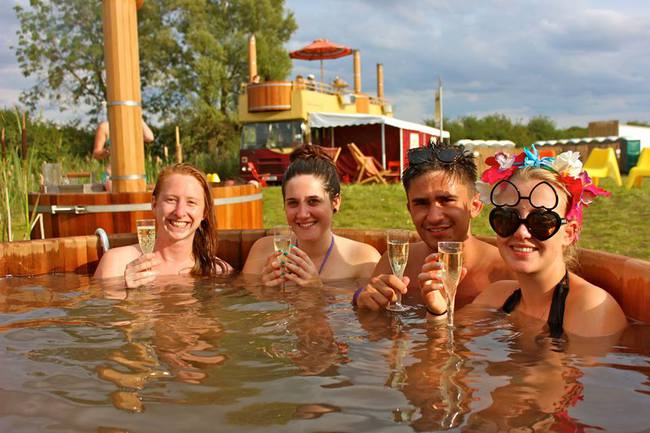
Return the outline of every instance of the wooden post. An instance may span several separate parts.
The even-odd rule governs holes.
[[[359,50],[354,50],[353,57],[354,84],[354,93],[357,94],[361,93],[361,67],[360,54]]]
[[[107,78],[107,103],[111,142],[112,191],[116,193],[125,192],[141,192],[146,190],[142,122],[137,22],[137,7],[142,6],[143,0],[103,0],[103,18],[105,59]]]
[[[27,160],[28,154],[27,134],[26,123],[26,113],[23,113],[22,120],[21,142],[22,143],[21,150],[21,155],[23,159],[23,160]]]
[[[182,163],[183,161],[182,146],[180,140],[180,130],[178,126],[177,125],[175,129],[176,137],[176,163]]]
[[[377,69],[376,74],[377,72],[377,98],[381,100],[383,100],[384,96],[384,82],[383,65],[379,62],[376,67]]]
[[[250,35],[248,45],[248,51],[249,73],[249,83],[252,83],[258,74],[257,70],[256,51],[256,41],[254,33],[253,35]]]

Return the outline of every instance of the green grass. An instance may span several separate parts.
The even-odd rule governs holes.
[[[647,179],[641,188],[629,190],[614,185],[608,178],[601,182],[600,186],[612,192],[612,196],[608,199],[598,198],[584,213],[584,227],[579,244],[580,247],[605,251],[646,260],[650,260],[650,183]],[[335,217],[334,227],[369,229],[403,228],[414,229],[406,208],[406,200],[403,188],[398,184],[385,185],[342,185],[342,209]],[[282,207],[281,187],[269,187],[264,189],[264,226],[269,227],[286,223]],[[487,221],[488,210],[484,209],[480,216],[473,221],[473,233],[480,235],[495,236]]]

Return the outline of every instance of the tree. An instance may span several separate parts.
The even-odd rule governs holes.
[[[503,114],[494,113],[481,118],[470,115],[451,120],[445,119],[444,125],[446,130],[450,132],[452,143],[462,139],[479,139],[510,140],[521,146],[527,146],[538,140],[544,140],[566,138],[583,137],[587,135],[587,129],[575,126],[559,131],[552,120],[544,116],[537,116],[530,119],[528,123],[524,124],[520,121],[513,121]],[[433,120],[429,119],[424,122],[433,127]]]
[[[105,87],[103,76],[103,39],[100,2],[77,0],[73,1],[67,0],[31,0],[31,9],[26,9],[16,4],[14,8],[20,23],[18,34],[18,46],[14,47],[23,75],[36,78],[36,84],[21,95],[21,101],[33,109],[43,98],[50,99],[57,104],[62,111],[81,103],[89,105],[91,109],[89,114],[96,116],[100,101],[104,99]]]
[[[283,45],[297,28],[292,13],[284,11],[284,0],[147,0],[138,12],[142,100],[144,109],[165,119],[175,118],[199,105],[218,108],[225,117],[234,111],[239,87],[247,75],[247,38],[250,33],[257,33],[260,73],[269,78],[284,78],[292,66]],[[16,55],[23,74],[36,77],[36,84],[22,95],[21,100],[33,109],[43,98],[54,100],[62,111],[85,103],[89,108],[87,113],[94,121],[98,117],[100,104],[106,97],[103,48],[102,2],[83,0],[31,0],[30,7],[14,6],[20,25]]]

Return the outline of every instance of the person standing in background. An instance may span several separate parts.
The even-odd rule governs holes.
[[[98,126],[95,137],[92,156],[99,161],[106,160],[107,164],[106,170],[102,178],[102,182],[105,185],[106,191],[110,192],[112,184],[110,178],[111,174],[110,155],[110,130],[108,121],[103,121]],[[143,120],[142,122],[143,134],[143,139],[146,144],[154,141],[154,135],[152,131]]]

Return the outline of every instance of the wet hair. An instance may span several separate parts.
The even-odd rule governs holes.
[[[331,201],[341,193],[340,181],[336,166],[330,155],[325,152],[321,146],[307,144],[296,149],[292,152],[290,157],[291,163],[285,172],[283,177],[282,192],[284,199],[285,193],[285,187],[289,180],[298,175],[312,175],[321,180],[323,187],[328,194]]]
[[[456,178],[462,182],[468,189],[471,194],[476,192],[475,186],[477,179],[477,167],[471,152],[466,151],[452,162],[446,162],[440,161],[435,155],[423,162],[409,165],[402,173],[402,182],[406,192],[408,193],[411,182],[416,178],[430,172],[443,172],[451,178]],[[436,149],[455,148],[454,146],[444,143],[434,145]]]
[[[192,251],[195,262],[191,274],[204,276],[222,274],[228,272],[229,267],[227,263],[217,257],[218,247],[218,241],[217,226],[211,189],[203,172],[188,164],[182,163],[178,163],[164,168],[159,175],[152,194],[155,198],[157,203],[166,179],[175,174],[190,176],[196,179],[203,189],[204,207],[203,219],[198,227],[193,240]]]
[[[548,182],[555,190],[558,195],[559,202],[558,207],[559,209],[562,205],[564,209],[564,217],[568,211],[571,201],[571,195],[564,184],[558,178],[558,174],[546,169],[535,167],[523,167],[516,171],[510,180],[512,181],[523,180],[536,180]],[[577,250],[577,236],[572,244],[564,248],[563,253],[564,262],[570,270],[574,270],[579,266]],[[578,234],[582,227],[578,226]]]

